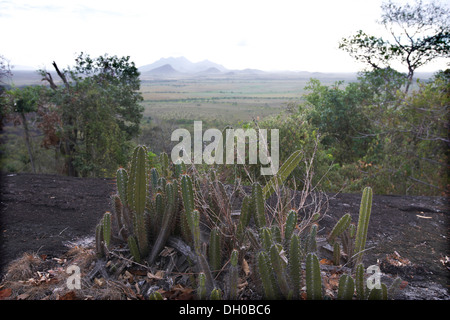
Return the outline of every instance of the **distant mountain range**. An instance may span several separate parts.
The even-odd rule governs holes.
[[[162,58],[150,64],[144,65],[138,68],[141,74],[141,80],[156,80],[201,78],[224,79],[260,79],[264,80],[287,79],[304,79],[308,80],[314,78],[321,80],[335,81],[339,80],[352,81],[356,80],[357,74],[353,72],[345,73],[332,73],[300,71],[266,71],[255,69],[244,69],[238,70],[228,69],[222,65],[209,60],[205,60],[195,63],[190,61],[184,57],[170,57],[168,58]],[[35,83],[40,83],[41,77],[36,73],[34,68],[22,65],[18,65],[13,67],[13,78],[16,84],[20,84],[31,81]],[[418,72],[415,76],[422,79],[426,79],[431,77],[433,73],[429,72]]]
[[[231,78],[250,79],[257,78],[261,79],[292,78],[304,78],[308,79],[315,76],[322,78],[335,78],[342,79],[343,75],[346,80],[349,76],[354,79],[355,73],[339,75],[328,73],[314,73],[303,71],[290,71],[270,72],[254,69],[230,70],[219,64],[208,60],[204,60],[199,62],[194,63],[183,57],[170,57],[168,58],[162,58],[155,62],[138,68],[141,73],[141,79],[171,79],[200,77],[205,78]]]
[[[168,58],[163,58],[151,64],[146,65],[139,67],[139,71],[142,73],[157,71],[159,75],[160,71],[166,71],[171,74],[174,71],[181,73],[193,74],[208,71],[215,73],[218,71],[221,72],[226,72],[227,70],[225,67],[219,64],[206,60],[195,63],[191,62],[187,58],[183,57],[170,57]],[[167,67],[170,66],[171,68]]]

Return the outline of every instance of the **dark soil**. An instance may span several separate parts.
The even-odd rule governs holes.
[[[4,274],[8,263],[19,257],[25,252],[32,252],[55,257],[60,256],[68,250],[67,244],[73,241],[93,236],[96,225],[104,212],[110,210],[111,195],[115,190],[114,180],[110,179],[87,179],[50,175],[20,174],[1,174],[0,238],[0,277]],[[450,299],[449,286],[450,264],[448,216],[449,210],[446,199],[438,197],[374,195],[372,213],[369,226],[369,234],[366,248],[370,248],[365,255],[365,266],[378,263],[386,279],[392,279],[397,275],[409,284],[400,294],[399,299]],[[339,218],[348,212],[357,223],[361,194],[329,194],[329,208],[325,216],[319,223],[320,229],[318,236],[325,237]]]

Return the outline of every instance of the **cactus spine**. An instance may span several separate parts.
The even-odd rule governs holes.
[[[370,187],[366,187],[363,191],[360,208],[358,224],[356,234],[355,245],[354,250],[355,260],[355,264],[359,264],[362,260],[363,254],[365,247],[370,216],[371,212],[372,202],[372,190]]]
[[[319,261],[317,257],[314,253],[309,253],[306,258],[306,280],[307,300],[322,300],[322,283],[320,271],[320,266]]]

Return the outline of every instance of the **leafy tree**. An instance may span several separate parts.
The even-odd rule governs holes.
[[[76,64],[74,68],[61,71],[54,61],[53,66],[63,84],[57,85],[48,71],[40,70],[43,79],[49,83],[52,91],[50,99],[51,104],[48,109],[52,117],[48,117],[49,122],[45,123],[46,141],[46,146],[57,145],[65,157],[67,174],[72,176],[81,175],[106,175],[115,170],[118,164],[125,164],[130,147],[130,140],[139,133],[139,125],[142,117],[143,107],[138,103],[143,100],[140,91],[139,72],[129,57],[121,57],[104,55],[94,59],[82,52],[75,60]]]
[[[405,92],[408,92],[416,69],[439,57],[448,57],[450,53],[450,10],[434,2],[425,4],[420,0],[413,4],[397,5],[390,1],[382,5],[383,13],[379,22],[389,31],[392,39],[388,40],[367,34],[361,30],[351,37],[342,39],[339,46],[357,60],[364,62],[374,69],[384,69],[391,66],[397,60],[407,67],[406,83]]]
[[[4,83],[4,79],[10,78],[12,75],[11,68],[8,60],[2,55],[0,55],[0,132],[2,131],[3,127],[4,118],[7,116],[7,112],[8,112],[4,96],[5,88],[2,84]]]
[[[30,133],[28,116],[36,113],[41,102],[41,97],[46,88],[39,86],[27,86],[22,88],[13,88],[5,92],[4,103],[5,101],[5,111],[8,120],[12,121],[15,126],[22,125],[24,130],[26,148],[27,148],[29,159],[33,173],[36,173],[36,168],[34,158],[34,154],[31,135]]]
[[[372,131],[371,125],[363,111],[363,107],[373,101],[373,92],[367,86],[363,86],[358,82],[348,84],[345,88],[340,88],[344,83],[340,81],[329,87],[321,84],[319,80],[312,79],[304,89],[311,91],[304,96],[305,100],[310,106],[308,113],[308,118],[312,126],[318,130],[321,135],[323,135],[322,144],[327,148],[333,149],[333,155],[339,164],[352,162],[364,155],[368,147],[369,140],[368,136]]]

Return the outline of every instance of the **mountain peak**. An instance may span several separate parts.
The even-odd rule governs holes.
[[[174,57],[162,58],[155,62],[151,64],[146,65],[139,67],[141,73],[147,72],[166,65],[170,65],[174,70],[183,73],[196,73],[205,71],[212,68],[216,68],[220,71],[227,71],[227,69],[221,65],[215,63],[208,60],[204,60],[199,62],[194,63],[190,61],[185,57],[181,56],[182,57]]]

